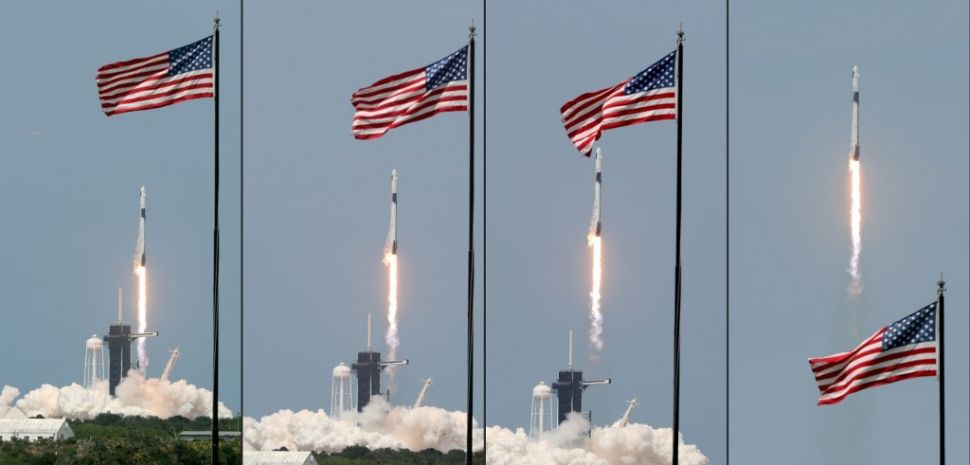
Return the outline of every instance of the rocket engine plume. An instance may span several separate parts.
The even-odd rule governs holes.
[[[856,297],[862,292],[861,275],[859,267],[859,258],[861,249],[861,173],[859,135],[859,76],[858,67],[854,66],[852,72],[853,98],[850,158],[849,162],[850,184],[850,225],[852,249],[848,272],[851,277],[851,282],[848,288],[850,298]]]
[[[592,266],[592,285],[590,293],[590,323],[589,338],[591,346],[597,351],[602,351],[604,344],[602,339],[603,323],[603,317],[601,311],[602,254],[601,223],[600,208],[602,175],[601,177],[602,157],[600,150],[597,146],[595,162],[594,202],[592,215],[587,237],[588,247],[592,248],[593,255]]]
[[[139,201],[140,211],[138,237],[133,262],[134,273],[136,277],[138,290],[137,303],[138,332],[142,333],[147,331],[147,289],[146,282],[147,276],[145,242],[146,198],[146,192],[143,185],[139,192]],[[139,338],[137,342],[137,352],[139,369],[144,372],[149,362],[145,346],[147,338]]]
[[[862,246],[861,243],[861,184],[860,161],[856,160],[849,160],[849,166],[851,190],[850,222],[852,249],[848,272],[851,277],[851,282],[848,289],[851,297],[855,297],[861,294],[862,289],[861,278],[861,273],[859,267],[859,259]]]
[[[391,178],[391,204],[389,228],[384,248],[383,262],[388,270],[388,308],[387,315],[388,325],[385,340],[389,348],[389,360],[396,360],[399,343],[398,330],[398,268],[397,245],[397,171],[392,169]],[[393,377],[394,369],[388,366],[388,374]]]

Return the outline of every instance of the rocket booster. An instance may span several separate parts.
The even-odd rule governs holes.
[[[595,173],[594,196],[593,214],[590,227],[591,231],[596,237],[600,237],[601,233],[601,188],[602,176],[601,172],[602,164],[602,157],[600,149],[597,146],[595,160]]]
[[[397,173],[395,168],[391,174],[391,202],[390,223],[387,240],[387,244],[391,254],[396,255],[397,253]]]
[[[139,224],[139,234],[138,241],[140,256],[140,264],[143,268],[146,264],[145,239],[146,204],[146,194],[145,187],[141,186],[139,194],[140,215]]]
[[[858,161],[860,156],[859,131],[859,108],[860,102],[859,81],[860,75],[858,70],[858,66],[853,66],[852,73],[852,84],[853,92],[852,115],[851,142],[851,152],[854,161]]]

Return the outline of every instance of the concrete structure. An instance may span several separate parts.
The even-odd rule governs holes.
[[[318,465],[311,452],[285,451],[247,451],[243,451],[243,462],[247,465]]]
[[[39,439],[43,439],[62,440],[74,437],[74,433],[65,419],[0,419],[0,440],[9,441],[15,438],[30,441],[35,441]]]

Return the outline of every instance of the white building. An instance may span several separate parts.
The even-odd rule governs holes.
[[[243,462],[247,465],[318,465],[311,452],[285,451],[250,451],[248,450],[243,452]]]
[[[74,437],[74,433],[65,419],[0,419],[0,440],[8,441],[14,438],[18,438],[22,440],[34,441],[38,439],[49,439],[62,440]]]

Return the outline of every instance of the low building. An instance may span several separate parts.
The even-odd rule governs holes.
[[[211,440],[212,436],[211,431],[184,431],[179,434],[179,439],[187,441],[204,440]],[[224,439],[235,440],[241,439],[241,433],[238,431],[219,431],[219,436],[220,440]]]
[[[35,441],[39,439],[45,439],[62,440],[75,437],[73,431],[65,419],[0,419],[0,440],[7,441],[11,440],[15,438],[30,441]]]
[[[243,462],[247,465],[318,465],[311,452],[285,451],[244,451],[243,456]]]

